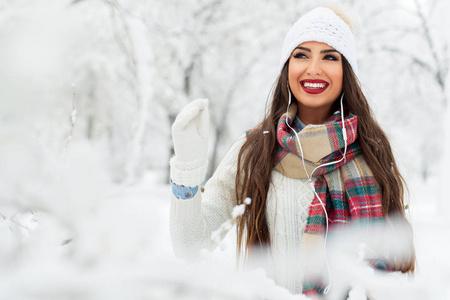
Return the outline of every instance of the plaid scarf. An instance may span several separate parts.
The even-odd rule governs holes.
[[[314,186],[316,192],[326,207],[328,218],[328,225],[330,230],[335,230],[341,228],[350,221],[367,225],[371,225],[383,219],[380,188],[374,176],[361,154],[361,149],[357,141],[357,116],[350,114],[344,119],[347,136],[348,149],[344,159],[339,163],[319,168],[312,174],[313,169],[322,164],[339,160],[343,156],[344,144],[340,112],[335,112],[323,125],[308,125],[298,133],[303,152],[305,165],[308,174],[317,177]],[[293,121],[297,112],[297,106],[292,103],[287,114],[283,115],[278,122],[277,135],[278,148],[276,153],[275,170],[290,178],[308,178],[304,169],[295,133],[287,125],[287,121],[297,131]],[[325,213],[319,200],[315,196],[310,206],[303,241],[322,239],[326,225]],[[303,286],[303,294],[314,295],[324,290],[316,280],[306,279]]]

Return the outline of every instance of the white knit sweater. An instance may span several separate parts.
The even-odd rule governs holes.
[[[239,151],[245,140],[245,136],[241,136],[232,146],[225,156],[214,174],[207,182],[203,193],[199,192],[191,199],[186,200],[178,199],[174,196],[171,203],[170,224],[172,243],[176,256],[188,259],[195,259],[203,248],[212,249],[215,245],[211,239],[211,233],[217,229],[224,222],[231,218],[231,211],[236,204],[235,189],[235,182],[237,159]],[[295,179],[289,178],[276,171],[272,171],[272,184],[268,190],[267,217],[271,241],[271,255],[273,262],[273,276],[278,285],[286,287],[291,293],[301,293],[302,277],[300,264],[301,256],[300,250],[302,237],[307,219],[309,206],[313,198],[313,193],[306,179]],[[171,179],[178,184],[182,184],[189,172],[185,167],[180,165],[173,159],[171,163]],[[191,181],[199,180],[204,175],[193,169]]]

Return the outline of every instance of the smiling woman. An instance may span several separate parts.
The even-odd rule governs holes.
[[[348,24],[332,10],[327,8],[316,8],[300,18],[289,31],[283,44],[280,65],[280,72],[266,116],[256,128],[249,131],[235,142],[213,175],[207,182],[203,193],[199,192],[198,186],[205,178],[207,162],[206,153],[208,142],[208,101],[203,99],[194,101],[181,110],[172,127],[175,156],[171,161],[171,177],[174,194],[171,206],[171,235],[176,255],[189,259],[198,259],[201,248],[214,248],[217,244],[210,239],[211,233],[217,230],[228,219],[237,204],[246,209],[237,221],[237,243],[238,255],[253,258],[262,253],[271,255],[262,259],[264,263],[271,262],[272,276],[278,284],[285,287],[292,293],[317,294],[335,293],[334,299],[346,299],[347,282],[341,282],[348,275],[345,266],[340,270],[331,271],[328,252],[337,249],[344,249],[345,255],[362,256],[366,263],[378,269],[408,273],[414,271],[415,257],[410,231],[400,233],[404,252],[378,247],[389,243],[388,234],[382,234],[373,250],[361,255],[360,246],[368,242],[366,237],[373,237],[372,230],[382,224],[387,224],[388,232],[399,232],[393,220],[406,224],[403,199],[404,183],[396,164],[388,139],[372,115],[371,110],[358,82],[355,40]],[[336,238],[332,247],[327,247],[328,233],[344,232],[354,224],[361,235],[355,235],[353,242]]]
[[[335,49],[324,43],[313,41],[301,43],[297,48],[295,48],[289,60],[289,83],[290,89],[295,98],[298,102],[298,116],[305,125],[312,124],[322,124],[332,112],[333,104],[342,91],[343,71],[341,54]]]

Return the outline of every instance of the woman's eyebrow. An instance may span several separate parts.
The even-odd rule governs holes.
[[[326,50],[321,50],[320,52],[321,54],[334,52],[338,52],[337,50],[333,49],[324,49]],[[298,46],[294,49],[297,49],[302,50],[307,52],[311,52],[311,49],[304,47]]]
[[[297,49],[309,52],[311,52],[311,49],[299,46],[298,46],[293,50]]]

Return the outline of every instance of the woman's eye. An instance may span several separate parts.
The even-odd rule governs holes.
[[[338,57],[334,55],[329,54],[325,56],[324,59],[324,60],[335,61],[339,61],[339,57]]]
[[[308,57],[303,53],[299,52],[297,53],[296,53],[292,56],[297,59],[303,59]]]

